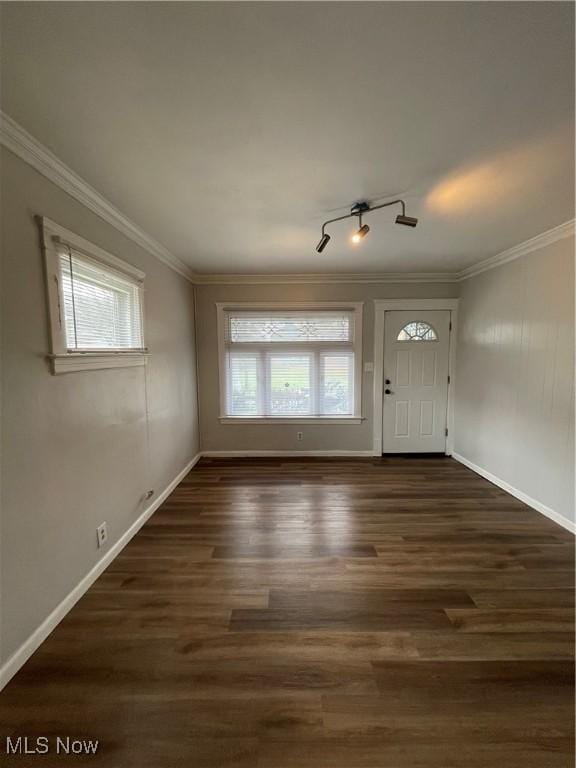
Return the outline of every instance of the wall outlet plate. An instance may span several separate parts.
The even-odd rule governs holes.
[[[299,431],[297,433],[297,440],[300,441],[303,439],[303,432]]]
[[[105,544],[108,539],[107,523],[103,522],[100,526],[97,527],[97,543],[99,549]]]

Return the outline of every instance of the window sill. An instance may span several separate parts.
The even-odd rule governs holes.
[[[80,371],[141,366],[146,365],[148,354],[144,352],[113,352],[105,353],[100,352],[96,353],[72,353],[49,356],[52,371],[54,375]]]
[[[302,424],[329,425],[360,425],[364,419],[356,416],[327,416],[307,417],[303,416],[285,417],[270,417],[264,416],[260,417],[248,416],[250,417],[238,416],[224,416],[219,418],[220,423],[225,424],[293,424],[298,425]]]

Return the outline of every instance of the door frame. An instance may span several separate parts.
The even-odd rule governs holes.
[[[374,299],[374,352],[373,431],[373,455],[381,457],[383,448],[383,375],[385,332],[385,315],[386,311],[411,310],[449,310],[451,314],[451,328],[449,346],[448,374],[450,378],[447,402],[447,425],[448,431],[445,454],[452,455],[454,448],[454,407],[456,348],[456,339],[459,298],[433,298],[429,299]]]

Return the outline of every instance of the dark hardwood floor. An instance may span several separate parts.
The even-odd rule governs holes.
[[[341,460],[300,459],[202,460],[0,695],[0,735],[59,736],[100,740],[99,752],[92,757],[14,756],[3,759],[8,766],[91,765],[107,768],[543,768],[573,768],[574,541],[568,532],[449,458],[397,458]]]

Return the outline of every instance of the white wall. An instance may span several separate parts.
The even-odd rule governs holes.
[[[457,364],[456,427],[455,449],[463,458],[498,478],[554,513],[574,522],[574,240],[571,236],[465,281],[461,291]]]
[[[219,422],[218,348],[216,302],[304,302],[325,301],[364,302],[363,323],[363,362],[374,361],[374,299],[397,298],[449,298],[458,296],[460,286],[455,283],[343,284],[206,285],[197,287],[197,301],[201,447],[203,451],[348,451],[371,452],[373,447],[373,373],[363,373],[362,400],[363,422],[359,425],[296,425],[268,424],[244,425]],[[297,441],[296,431],[303,431],[303,441]]]
[[[96,548],[96,526],[104,520],[108,522],[110,548],[145,510],[144,493],[153,488],[157,496],[198,452],[198,441],[194,330],[194,286],[82,206],[7,150],[2,151],[2,450],[1,611],[0,662],[6,662],[101,558],[104,551]],[[151,353],[148,367],[87,371],[52,376],[46,360],[49,346],[43,258],[34,214],[48,217],[146,272],[145,291],[146,341]]]

